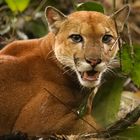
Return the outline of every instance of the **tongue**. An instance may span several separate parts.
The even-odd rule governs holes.
[[[93,75],[86,73],[88,72],[84,72],[83,75],[83,80],[93,81],[97,80],[97,73],[91,74]]]

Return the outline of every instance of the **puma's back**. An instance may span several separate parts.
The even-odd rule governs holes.
[[[96,127],[94,120],[89,112],[81,119],[78,117],[77,110],[85,97],[91,89],[99,85],[103,75],[106,71],[108,66],[115,56],[118,50],[118,37],[115,26],[114,19],[116,17],[118,29],[122,30],[125,21],[129,11],[129,7],[126,6],[111,16],[107,16],[97,12],[88,12],[86,11],[76,12],[66,16],[54,8],[48,7],[46,11],[46,15],[51,31],[47,36],[39,39],[20,41],[16,41],[8,45],[0,51],[0,134],[10,133],[12,131],[21,131],[26,132],[31,135],[45,135],[51,133],[71,134],[83,132],[95,131],[94,127]],[[82,85],[86,90],[81,90]],[[120,15],[120,20],[117,19]]]

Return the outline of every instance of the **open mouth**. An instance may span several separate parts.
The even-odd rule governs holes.
[[[91,71],[79,72],[81,76],[82,80],[87,81],[91,81],[89,82],[96,81],[98,79],[99,75],[100,72],[93,70],[89,70]]]

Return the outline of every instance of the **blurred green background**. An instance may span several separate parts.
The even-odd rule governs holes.
[[[95,1],[102,4],[104,8],[106,13],[108,14],[112,13],[113,9],[113,0],[0,0],[0,48],[1,48],[10,42],[17,39],[21,39],[38,38],[43,36],[48,33],[47,22],[44,15],[44,13],[45,7],[50,6],[50,5],[55,7],[60,10],[65,14],[68,14],[74,11],[74,5],[85,2],[90,1]],[[132,8],[130,18],[130,25],[132,36],[133,41],[136,43],[140,44],[140,41],[138,37],[140,34],[140,1],[138,0],[129,0],[130,5],[131,4]],[[116,9],[120,8],[124,4],[125,0],[117,0],[116,3]]]

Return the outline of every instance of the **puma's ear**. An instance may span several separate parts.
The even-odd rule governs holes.
[[[116,25],[117,23],[117,28],[119,33],[123,31],[124,24],[125,24],[127,20],[130,13],[130,6],[129,5],[125,5],[125,6],[117,11],[112,15],[110,16],[114,21],[115,19]]]
[[[56,8],[49,6],[45,9],[45,14],[48,22],[49,28],[52,32],[56,34],[58,31],[62,23],[66,18],[66,16],[58,10]]]

